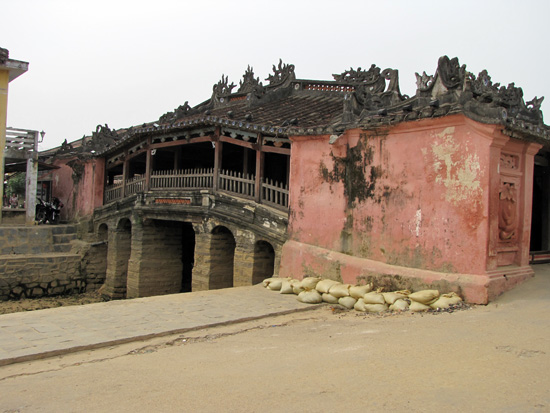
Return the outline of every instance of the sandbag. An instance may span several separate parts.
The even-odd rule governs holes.
[[[302,287],[306,290],[314,290],[317,284],[321,279],[320,277],[307,277],[303,279],[301,283]]]
[[[390,305],[394,304],[396,300],[402,299],[407,297],[407,295],[403,294],[400,292],[388,292],[384,293],[381,293],[383,296],[387,304]]]
[[[314,304],[321,303],[322,301],[322,297],[319,293],[319,292],[313,289],[309,290],[306,290],[301,292],[297,297],[298,301],[305,303]]]
[[[263,286],[267,288],[269,284],[270,283],[274,280],[278,280],[280,278],[276,277],[269,277],[271,278],[264,279],[262,282]]]
[[[373,313],[377,313],[382,312],[388,310],[388,307],[386,303],[382,304],[365,304],[365,308],[366,312]]]
[[[340,283],[337,281],[329,279],[322,279],[322,280],[318,282],[315,288],[316,290],[322,294],[325,293],[329,293],[329,291],[332,286]]]
[[[419,312],[426,311],[430,310],[430,306],[426,305],[416,301],[412,301],[412,299],[409,308],[409,310],[413,312]]]
[[[324,302],[331,304],[337,304],[338,302],[338,298],[335,297],[328,293],[323,293],[322,296],[323,303]]]
[[[276,278],[274,278],[268,285],[267,287],[271,290],[279,291],[281,289],[283,281],[288,281],[288,279]]]
[[[407,311],[409,308],[409,304],[406,300],[402,299],[397,299],[393,304],[389,306],[389,309],[392,311]]]
[[[381,293],[375,292],[369,292],[363,296],[363,301],[364,299],[365,304],[386,304],[384,297]]]
[[[281,287],[279,292],[282,294],[293,294],[293,288],[291,282],[291,280],[284,280],[282,283]]]
[[[334,296],[338,298],[345,297],[349,296],[349,290],[351,286],[350,284],[337,284],[330,287],[329,293]]]
[[[299,280],[291,280],[291,284],[293,289],[293,293],[296,294],[298,294],[305,290],[304,289],[302,286],[302,282]]]
[[[440,295],[438,290],[423,290],[411,294],[407,297],[412,300],[423,304],[428,305],[436,301]]]
[[[349,309],[352,309],[357,301],[356,299],[350,296],[345,296],[347,297],[342,297],[338,299],[338,304],[339,304]]]
[[[359,298],[355,304],[354,307],[355,311],[366,312],[365,305],[363,298]]]
[[[462,300],[460,296],[453,292],[450,293],[441,295],[436,301],[429,305],[433,309],[438,309],[436,308],[446,309],[453,305],[456,305],[463,301]]]
[[[363,298],[363,296],[367,293],[371,292],[373,287],[372,283],[367,285],[359,286],[351,286],[350,289],[350,296],[357,299]]]

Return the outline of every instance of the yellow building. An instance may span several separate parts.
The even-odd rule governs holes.
[[[29,64],[26,62],[15,60],[9,58],[9,51],[6,49],[0,48],[0,171],[2,178],[4,175],[4,152],[6,144],[6,128],[7,112],[8,90],[9,83],[27,71]],[[3,185],[0,185],[0,199],[3,199]],[[0,211],[0,224],[2,217]]]

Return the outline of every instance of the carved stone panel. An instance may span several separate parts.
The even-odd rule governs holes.
[[[517,155],[511,154],[501,153],[500,160],[500,168],[503,170],[518,170],[520,165],[519,164],[519,156]]]
[[[518,201],[517,196],[518,191],[515,183],[502,180],[499,193],[499,242],[507,242],[515,240],[517,236],[518,219],[517,208]]]

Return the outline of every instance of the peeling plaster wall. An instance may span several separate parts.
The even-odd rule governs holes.
[[[82,217],[91,216],[94,209],[102,205],[103,201],[104,169],[104,159],[90,159],[79,163],[75,156],[71,158],[58,159],[53,163],[61,168],[52,172],[53,187],[52,190],[53,196],[58,197],[63,202],[64,206],[61,212],[61,219],[71,221]]]
[[[486,270],[488,230],[490,140],[479,135],[466,118],[458,115],[439,119],[405,123],[384,131],[349,130],[332,145],[328,143],[329,137],[297,137],[293,139],[291,166],[291,215],[289,225],[289,239],[350,255],[396,265],[445,272],[482,273]],[[304,271],[309,263],[304,262],[302,266]]]

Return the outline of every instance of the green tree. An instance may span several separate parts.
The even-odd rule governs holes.
[[[25,179],[27,174],[21,173],[17,173],[8,178],[7,184],[6,193],[8,197],[15,193],[19,197],[25,197],[26,184]]]

